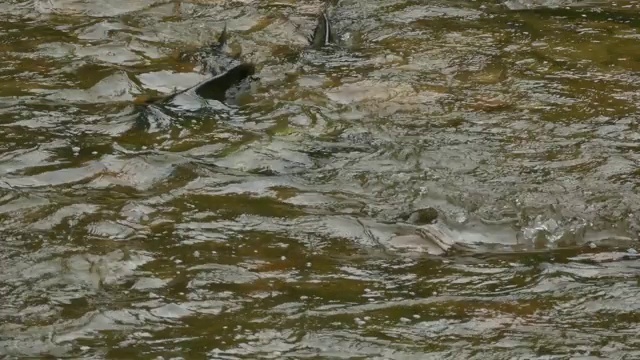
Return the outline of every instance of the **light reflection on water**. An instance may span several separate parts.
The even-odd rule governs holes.
[[[283,359],[322,358],[403,359],[595,359],[640,357],[637,324],[639,266],[635,249],[638,231],[637,158],[637,3],[565,5],[517,12],[493,2],[442,1],[428,5],[392,0],[381,2],[341,1],[330,11],[341,44],[318,51],[303,49],[321,3],[300,4],[205,1],[174,3],[159,1],[16,1],[2,3],[2,45],[0,100],[0,230],[0,288],[5,305],[0,311],[0,354],[6,357]],[[243,59],[257,63],[259,79],[235,106],[184,96],[167,107],[152,107],[143,115],[133,98],[185,88],[204,79],[174,55],[181,49],[192,49],[217,37],[225,24]],[[429,256],[413,225],[397,221],[401,213],[429,206],[439,210],[439,225],[455,237],[490,253]]]

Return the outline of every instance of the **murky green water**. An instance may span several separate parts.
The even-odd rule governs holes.
[[[156,0],[10,0],[0,3],[0,295],[0,358],[170,359],[640,359],[640,264],[635,251],[640,225],[639,167],[640,3],[633,1],[519,11],[531,2],[456,1],[342,0],[329,10],[341,43],[318,51],[305,50],[321,2],[203,1],[178,3]],[[144,117],[131,100],[141,95],[156,95],[191,86],[204,78],[189,64],[177,61],[176,52],[204,45],[218,36],[227,22],[231,46],[258,67],[257,80],[235,105],[193,99]],[[427,207],[438,209],[438,225],[452,233],[460,243],[511,250],[511,254],[428,256],[414,226],[398,220],[400,214]]]

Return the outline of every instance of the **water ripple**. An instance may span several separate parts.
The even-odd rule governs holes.
[[[561,1],[461,2],[443,0],[424,5],[399,0],[333,2],[328,11],[339,43],[317,51],[305,48],[323,1],[305,3],[201,0],[173,1],[16,0],[0,4],[3,57],[0,61],[0,230],[0,288],[6,304],[0,311],[0,357],[287,359],[316,358],[415,359],[483,359],[638,358],[637,328],[639,200],[637,193],[637,76],[635,1],[575,4]],[[215,41],[226,25],[230,50],[242,60],[256,63],[255,81],[229,104],[184,93],[164,105],[140,106],[140,99],[187,89],[205,79],[198,65],[180,61],[178,54]],[[434,256],[443,251],[424,237],[425,225],[477,250]],[[407,220],[415,209],[432,209],[439,216],[436,224],[415,224]]]

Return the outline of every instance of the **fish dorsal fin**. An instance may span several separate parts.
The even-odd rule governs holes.
[[[234,59],[239,59],[241,55],[241,51],[233,48],[229,45],[228,40],[229,41],[227,24],[226,21],[223,30],[218,39],[218,43],[213,46],[213,50],[220,54],[224,54]]]
[[[318,18],[318,22],[315,29],[314,33],[311,39],[311,47],[318,49],[331,43],[335,42],[333,31],[330,21],[325,11],[322,11]]]
[[[225,22],[223,30],[218,39],[218,41],[216,45],[215,46],[216,49],[221,50],[227,45],[228,37],[227,23]]]

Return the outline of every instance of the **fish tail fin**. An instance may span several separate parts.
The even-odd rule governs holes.
[[[322,11],[318,17],[318,22],[316,26],[315,30],[311,38],[311,43],[312,47],[316,48],[320,48],[329,44],[335,42],[335,40],[331,23],[327,15],[326,11]]]

